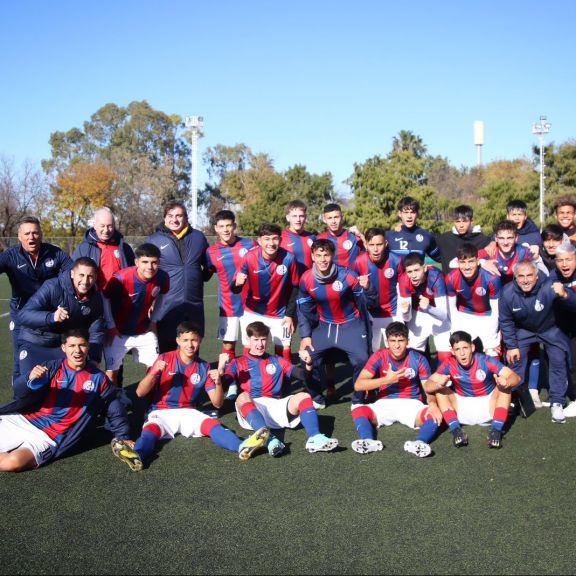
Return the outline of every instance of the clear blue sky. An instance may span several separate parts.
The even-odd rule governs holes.
[[[535,139],[530,128],[540,115],[547,115],[553,127],[547,141],[559,143],[576,137],[576,42],[574,38],[576,3],[572,0],[483,0],[415,0],[411,2],[380,0],[65,0],[1,0],[0,9],[1,114],[0,153],[19,162],[49,157],[49,133],[80,126],[99,108],[110,101],[123,106],[134,100],[146,100],[155,108],[170,114],[201,115],[205,118],[205,136],[200,142],[201,153],[210,145],[243,143],[272,157],[279,171],[298,163],[306,165],[312,173],[332,172],[337,185],[352,173],[354,164],[389,152],[393,136],[404,128],[420,136],[432,154],[445,156],[454,166],[473,166],[476,161],[472,127],[475,120],[485,121],[484,162],[529,156]],[[200,167],[200,183],[207,177]]]

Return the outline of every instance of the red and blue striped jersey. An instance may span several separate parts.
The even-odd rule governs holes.
[[[463,368],[454,356],[439,366],[436,373],[449,376],[453,385],[454,392],[461,396],[478,397],[485,396],[489,394],[495,389],[496,383],[494,379],[494,375],[498,375],[505,366],[494,357],[487,356],[482,353],[475,353],[472,364],[469,368]]]
[[[80,420],[92,418],[104,395],[110,393],[113,386],[105,375],[93,365],[89,364],[84,368],[78,371],[71,368],[65,359],[57,367],[53,376],[49,380],[41,379],[30,381],[29,388],[34,389],[47,388],[46,395],[43,400],[42,405],[38,410],[22,414],[30,423],[44,432],[59,445],[64,440],[66,435]]]
[[[369,257],[367,252],[360,254],[353,264],[352,269],[357,275],[369,275],[369,279],[371,286],[378,294],[379,308],[368,308],[371,315],[376,318],[389,318],[396,314],[397,308],[397,288],[398,278],[403,269],[402,264],[402,258],[386,249],[382,262],[378,263],[374,263]]]
[[[256,247],[256,243],[252,239],[236,237],[235,242],[231,245],[219,241],[215,244],[209,247],[206,253],[208,269],[216,273],[218,278],[218,298],[220,314],[221,317],[238,317],[242,316],[244,309],[244,302],[248,288],[246,284],[241,293],[236,293],[232,292],[231,287],[237,269],[239,268],[243,258],[248,251]]]
[[[298,271],[300,277],[304,272],[312,267],[311,245],[315,239],[315,235],[307,231],[303,231],[299,234],[286,229],[282,231],[281,242],[281,247],[294,255],[297,263]]]
[[[399,293],[402,298],[411,298],[411,306],[412,310],[420,310],[420,295],[430,300],[429,307],[436,307],[435,299],[446,297],[447,291],[445,280],[440,270],[433,266],[428,266],[426,272],[424,281],[417,287],[413,286],[408,276],[405,272],[401,273],[398,282]]]
[[[113,318],[117,329],[122,335],[137,335],[145,333],[149,330],[150,321],[149,314],[156,298],[161,294],[167,294],[170,286],[169,275],[164,271],[159,269],[154,277],[148,281],[141,279],[137,272],[137,267],[133,266],[116,272],[110,279],[103,290],[104,295],[109,299]]]
[[[358,239],[355,235],[347,230],[344,230],[337,236],[328,230],[316,236],[319,239],[327,239],[333,242],[336,248],[334,262],[338,265],[350,269],[357,258],[364,250],[364,246],[362,241]]]
[[[248,290],[244,307],[251,312],[266,316],[277,318],[283,318],[286,314],[286,309],[293,289],[298,286],[298,273],[294,255],[281,248],[273,260],[264,259],[261,248],[257,248],[248,252],[243,259],[238,271],[247,275]]]
[[[407,369],[406,376],[400,378],[398,382],[378,388],[378,399],[395,399],[402,398],[417,399],[423,402],[422,385],[431,376],[431,370],[428,362],[424,356],[418,352],[410,349],[403,359],[399,360],[395,360],[390,353],[388,349],[382,348],[371,355],[363,369],[372,374],[374,378],[380,378],[386,376],[389,370],[396,372],[403,369]]]
[[[475,278],[470,282],[465,279],[460,270],[456,269],[452,270],[446,277],[446,287],[448,297],[456,297],[456,304],[458,311],[469,314],[484,316],[491,316],[492,310],[490,303],[490,299],[499,299],[501,292],[501,285],[500,278],[481,268]]]
[[[300,295],[298,303],[305,306],[309,303],[315,303],[320,321],[333,324],[344,324],[361,317],[361,313],[356,302],[356,298],[363,298],[363,290],[359,283],[358,277],[354,272],[338,265],[336,277],[331,283],[323,284],[316,279],[312,270],[305,271],[300,282]]]
[[[504,285],[513,280],[513,267],[520,262],[533,260],[532,254],[527,246],[517,244],[509,257],[502,255],[498,249],[496,252],[496,265],[501,275],[501,283]]]
[[[285,385],[292,374],[293,365],[279,356],[266,354],[262,356],[255,356],[248,354],[234,359],[226,368],[226,374],[234,379],[239,385],[242,391],[249,393],[252,398],[264,397],[275,398],[283,398],[285,391]]]
[[[216,387],[209,373],[211,365],[196,356],[188,365],[182,361],[178,349],[160,355],[158,360],[164,360],[167,364],[163,371],[155,376],[155,385],[151,393],[152,403],[150,409],[155,410],[187,408],[195,408],[199,396],[203,389],[208,392]]]

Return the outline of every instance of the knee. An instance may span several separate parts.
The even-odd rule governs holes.
[[[0,454],[0,472],[19,472],[25,469],[21,462],[19,458],[15,457],[12,453]]]

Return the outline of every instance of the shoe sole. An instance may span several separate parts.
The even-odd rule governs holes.
[[[143,470],[143,463],[139,457],[135,458],[126,456],[121,452],[126,451],[136,455],[136,453],[127,446],[124,442],[116,440],[112,444],[112,451],[115,456],[130,467],[131,470],[137,472]]]
[[[559,424],[564,424],[566,423],[566,419],[561,420],[553,419],[552,418],[552,423]]]
[[[360,454],[366,454],[375,452],[382,451],[384,447],[382,442],[378,441],[375,443],[368,443],[362,440],[357,440],[353,442],[351,446],[354,451]]]
[[[404,450],[409,453],[413,454],[420,458],[426,457],[430,455],[432,451],[430,446],[428,444],[424,443],[419,444],[411,441],[407,441],[404,445]]]
[[[286,448],[286,446],[282,444],[283,445],[277,445],[273,450],[269,450],[269,455],[273,457],[277,457],[283,454]]]
[[[252,434],[249,438],[252,443],[243,447],[239,453],[239,458],[244,461],[250,459],[253,453],[257,450],[265,446],[268,439],[270,433],[267,428],[261,428]]]
[[[323,452],[329,452],[334,450],[338,445],[338,440],[332,439],[320,447],[312,445],[306,446],[306,450],[310,453]]]

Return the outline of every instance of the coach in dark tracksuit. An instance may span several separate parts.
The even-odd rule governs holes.
[[[157,246],[161,250],[160,268],[168,273],[170,278],[170,289],[163,299],[158,315],[159,320],[157,324],[159,349],[160,353],[176,349],[176,326],[184,320],[194,322],[204,334],[204,322],[203,283],[210,279],[212,273],[207,269],[206,252],[209,243],[203,233],[191,227],[188,222],[187,212],[184,204],[178,201],[171,201],[166,206],[164,212],[164,221],[146,241]]]
[[[564,417],[561,409],[564,404],[568,380],[568,369],[570,353],[570,342],[568,337],[558,326],[557,315],[562,313],[562,306],[576,311],[576,293],[568,290],[560,283],[540,275],[534,262],[521,262],[514,267],[514,280],[504,287],[499,303],[499,316],[500,326],[507,352],[507,359],[511,369],[522,377],[525,385],[527,378],[528,353],[531,345],[537,343],[543,345],[549,360],[549,375],[550,399],[554,421],[562,422]],[[560,405],[559,417],[554,419],[554,410]]]
[[[6,273],[11,284],[12,294],[10,301],[10,327],[13,343],[13,383],[19,375],[19,363],[18,356],[20,327],[19,316],[19,311],[38,290],[46,280],[57,277],[62,270],[69,270],[73,263],[69,255],[58,247],[51,244],[42,242],[42,233],[39,221],[36,217],[25,217],[18,223],[18,235],[19,245],[12,247],[0,254],[0,273]]]
[[[62,359],[64,354],[61,348],[61,335],[72,328],[85,328],[89,330],[90,353],[89,358],[95,362],[100,363],[106,332],[106,326],[102,296],[96,287],[97,273],[97,266],[91,258],[82,257],[75,261],[72,270],[61,273],[58,277],[47,281],[43,285],[20,312],[21,329],[19,354],[21,375],[29,373],[35,365],[54,359]]]

